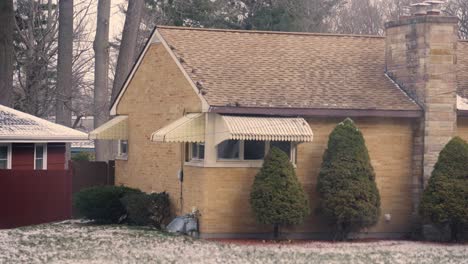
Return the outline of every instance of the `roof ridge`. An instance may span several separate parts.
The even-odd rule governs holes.
[[[241,33],[260,34],[283,35],[311,36],[316,36],[347,37],[370,38],[379,38],[377,39],[385,38],[384,36],[374,35],[369,35],[349,34],[327,33],[305,32],[297,32],[275,31],[253,30],[227,29],[211,28],[205,28],[185,27],[175,26],[157,25],[155,29],[168,29],[183,30],[206,31],[218,32],[235,33]]]

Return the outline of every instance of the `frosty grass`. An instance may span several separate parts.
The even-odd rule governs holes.
[[[391,264],[404,263],[468,263],[468,244],[452,245],[403,241],[391,241],[348,243],[312,242],[293,244],[244,245],[223,243],[172,236],[150,229],[119,226],[99,226],[73,221],[67,221],[58,223],[6,230],[0,230],[0,263],[387,263]]]

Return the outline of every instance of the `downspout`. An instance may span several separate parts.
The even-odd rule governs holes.
[[[181,142],[180,149],[181,147],[180,158],[180,167],[178,175],[178,178],[180,186],[180,198],[179,196],[180,202],[180,213],[182,216],[183,212],[183,207],[184,203],[183,196],[183,190],[184,170],[185,151],[185,143],[183,142]],[[185,112],[186,114],[185,107],[183,111],[183,116],[185,116]]]

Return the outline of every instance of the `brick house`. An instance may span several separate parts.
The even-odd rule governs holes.
[[[200,227],[201,237],[264,237],[271,228],[256,224],[249,203],[250,189],[263,157],[270,146],[275,145],[287,152],[295,165],[298,177],[309,196],[312,212],[317,204],[316,182],[329,133],[343,119],[350,116],[362,131],[369,151],[381,197],[382,214],[377,225],[367,230],[366,235],[372,237],[401,237],[410,231],[423,186],[427,181],[439,152],[450,138],[456,135],[468,139],[468,93],[468,42],[457,39],[457,18],[433,15],[422,15],[386,23],[386,37],[372,36],[200,29],[161,26],[154,31],[117,98],[113,101],[111,112],[116,118],[91,133],[91,138],[121,140],[120,154],[116,162],[116,183],[139,188],[145,191],[168,191],[172,200],[175,214],[187,213],[196,208],[201,212]],[[327,236],[327,225],[312,213],[303,224],[282,230],[293,238]],[[184,181],[178,181],[182,171]]]
[[[0,170],[65,170],[67,161],[65,153],[65,144],[69,142],[82,142],[87,141],[87,134],[31,115],[2,105],[0,105]]]

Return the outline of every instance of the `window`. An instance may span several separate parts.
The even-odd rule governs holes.
[[[11,145],[9,144],[1,144],[0,147],[0,169],[11,169]]]
[[[283,141],[273,141],[275,142],[271,142],[271,147],[275,147],[278,148],[287,154],[290,159],[291,157],[291,142]]]
[[[266,142],[264,141],[244,141],[244,152],[243,150],[244,156],[244,160],[261,160],[264,158],[266,149],[265,150]]]
[[[119,140],[118,155],[118,156],[123,157],[127,157],[128,153],[128,140]]]
[[[205,144],[203,143],[191,143],[189,146],[190,156],[189,160],[202,160],[204,159],[205,149]]]
[[[227,140],[220,143],[217,148],[217,155],[218,159],[236,159],[236,160],[240,159],[240,146],[241,141],[237,140]]]
[[[43,170],[47,169],[47,145],[45,144],[35,144],[35,154],[34,169],[37,170]]]
[[[295,163],[295,157],[296,149],[294,144],[290,142],[277,141],[273,142],[258,141],[250,140],[246,141],[232,140],[227,140],[220,143],[217,147],[217,156],[218,160],[237,160],[244,161],[263,160],[270,147],[274,146],[280,149],[286,153],[291,160],[291,161]]]

